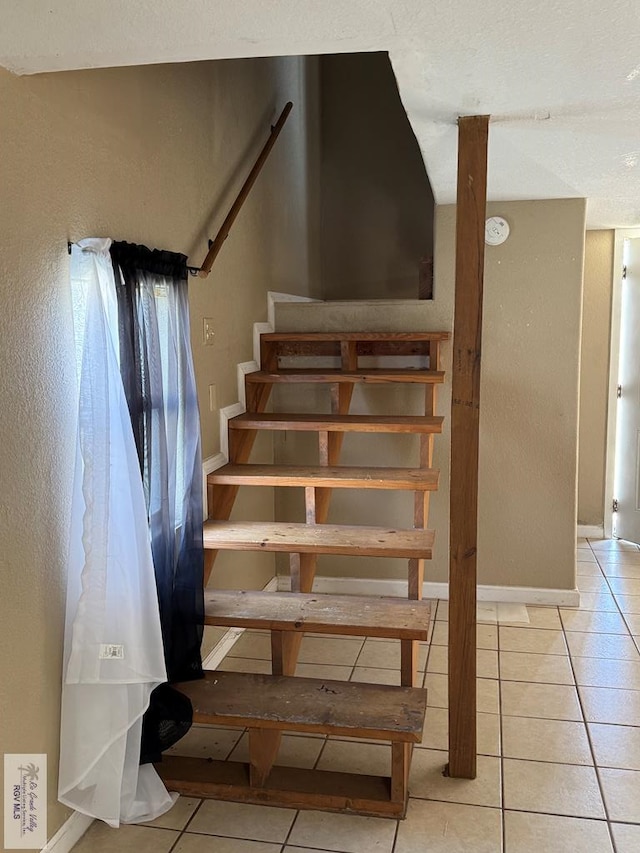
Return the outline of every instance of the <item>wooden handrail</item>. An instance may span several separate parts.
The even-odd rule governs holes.
[[[228,236],[231,228],[240,211],[273,147],[289,115],[293,106],[292,102],[287,102],[275,125],[271,126],[271,132],[254,165],[214,240],[210,242],[210,248],[201,267],[198,272],[199,277],[206,278],[209,274],[215,260],[221,249],[224,242]]]

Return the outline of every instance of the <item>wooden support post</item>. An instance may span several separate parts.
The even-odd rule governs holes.
[[[271,631],[272,659],[272,674],[277,675],[294,675],[301,645],[304,634],[299,632],[291,632]],[[316,568],[317,556],[312,554],[305,554],[292,553],[289,555],[290,565],[291,591],[296,592],[308,593],[312,591]]]
[[[450,521],[449,636],[449,776],[461,778],[475,778],[477,742],[476,653],[477,515],[480,373],[488,130],[489,116],[472,116],[459,118],[458,171],[456,229],[456,263],[452,382]]]
[[[409,776],[412,752],[412,744],[399,742],[392,742],[391,785],[391,800],[395,802],[406,803],[408,796],[408,790]]]
[[[281,731],[250,728],[248,730],[250,766],[250,786],[255,787],[264,787],[276,759],[281,739]]]
[[[317,519],[316,512],[316,489],[312,486],[305,486],[305,504],[306,524],[315,524]]]

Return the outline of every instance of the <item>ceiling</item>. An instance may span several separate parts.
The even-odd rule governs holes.
[[[84,68],[253,56],[307,54],[388,50],[403,101],[420,144],[437,203],[455,202],[456,170],[456,120],[459,115],[490,114],[489,197],[494,200],[587,197],[589,228],[640,226],[640,2],[629,0],[528,0],[486,0],[482,3],[460,0],[437,3],[423,0],[227,0],[0,0],[0,64],[19,74]]]

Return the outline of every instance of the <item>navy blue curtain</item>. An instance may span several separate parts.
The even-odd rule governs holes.
[[[114,242],[111,247],[118,300],[120,368],[131,418],[146,499],[167,672],[169,683],[203,677],[201,654],[204,612],[202,523],[203,519],[202,474],[198,405],[190,342],[186,256],[122,242]],[[164,685],[152,693],[152,703],[143,725],[143,760],[158,760],[159,754],[187,731],[191,721],[191,705],[183,695]]]

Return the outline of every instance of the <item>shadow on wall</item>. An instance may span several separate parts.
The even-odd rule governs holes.
[[[432,258],[434,199],[418,144],[401,102],[391,64],[387,53],[362,53],[324,56],[320,58],[321,112],[321,211],[322,286],[324,299],[355,299],[418,298],[421,259]]]

